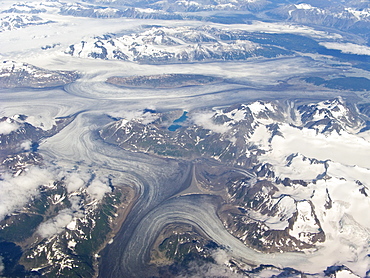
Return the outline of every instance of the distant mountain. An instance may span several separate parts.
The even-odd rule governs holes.
[[[281,45],[273,45],[265,38],[266,44],[263,43],[263,35],[256,35],[252,33],[240,31],[229,31],[206,26],[200,28],[178,27],[152,27],[140,33],[134,33],[130,35],[118,36],[108,35],[92,38],[70,46],[65,53],[73,56],[86,58],[126,60],[142,63],[168,63],[181,62],[225,60],[244,60],[253,57],[275,57],[283,55],[293,55],[292,51],[288,49],[284,49]]]
[[[291,21],[304,24],[322,26],[333,27],[342,30],[364,35],[369,39],[370,15],[370,6],[368,2],[352,1],[345,2],[333,3],[330,5],[323,5],[319,3],[315,3],[311,4],[307,3],[291,4],[281,6],[268,12],[268,14],[283,20]],[[316,1],[307,1],[311,3]]]
[[[128,18],[157,19],[166,19],[170,20],[175,19],[180,20],[184,18],[180,14],[176,14],[160,10],[154,10],[150,8],[145,9],[129,6],[94,5],[85,3],[71,3],[55,0],[54,1],[40,2],[18,2],[13,4],[8,8],[1,11],[1,14],[5,15],[2,20],[3,29],[6,29],[8,25],[17,24],[23,27],[27,25],[31,25],[42,24],[41,18],[42,14],[53,14],[68,15],[78,17],[103,18],[117,18],[124,17]],[[44,22],[48,24],[52,22]]]
[[[144,88],[178,88],[187,86],[191,86],[213,84],[218,83],[223,80],[220,78],[210,76],[191,74],[165,74],[163,75],[140,76],[130,77],[121,77],[117,76],[108,78],[106,82],[114,85],[123,87]]]
[[[183,19],[182,15],[170,13],[163,11],[159,10],[147,9],[143,9],[131,7],[120,7],[120,8],[105,6],[97,6],[78,3],[68,4],[62,6],[59,13],[63,15],[69,15],[79,17],[105,18],[118,18],[122,17],[131,18],[154,19],[165,19],[170,20],[175,19],[179,20]]]
[[[57,0],[52,0],[54,1],[43,1],[21,2],[17,2],[13,4],[8,8],[2,11],[1,12],[1,13],[5,13],[30,14],[51,13],[53,13],[58,12],[61,7],[62,5],[63,7],[63,2],[61,2]]]
[[[259,10],[263,8],[271,2],[264,0],[241,0],[231,1],[217,0],[213,1],[207,0],[195,0],[193,1],[185,0],[167,1],[169,0],[161,1],[157,0],[151,1],[136,1],[118,0],[114,1],[106,0],[88,0],[87,2],[98,4],[121,6],[131,6],[143,8],[150,8],[154,10],[160,10],[170,12],[191,12],[223,10]]]
[[[52,21],[42,19],[41,17],[35,15],[31,15],[16,14],[12,15],[9,15],[0,17],[0,32],[9,31],[16,29],[24,28],[30,26],[41,25],[45,24],[52,23]]]

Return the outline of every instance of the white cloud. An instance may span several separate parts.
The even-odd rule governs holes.
[[[45,238],[49,238],[53,236],[63,232],[67,228],[74,227],[76,219],[82,217],[84,213],[81,209],[81,196],[75,195],[71,195],[68,200],[71,202],[71,207],[62,210],[54,217],[40,224],[37,230],[38,234]],[[86,190],[90,197],[96,200],[100,201],[104,196],[107,192],[111,192],[111,188],[105,183],[99,179],[94,179],[88,187],[86,187],[87,183],[91,177],[91,173],[80,171],[78,172],[74,172],[71,174],[67,175],[65,182],[67,190],[70,193],[78,191],[82,191]]]
[[[70,222],[72,222],[73,218],[73,213],[71,209],[65,209],[61,211],[60,211],[58,215],[40,224],[37,231],[42,237],[47,238],[48,238],[54,235],[61,233]]]
[[[19,127],[19,125],[17,123],[8,121],[9,120],[5,120],[5,121],[0,122],[0,134],[6,135],[9,134],[13,131],[17,130]]]
[[[207,112],[194,114],[191,117],[191,118],[195,124],[201,126],[206,129],[208,129],[214,132],[219,133],[225,133],[229,131],[230,129],[230,127],[226,125],[218,125],[213,122],[212,117],[215,114],[213,113],[205,113]]]
[[[220,249],[216,249],[212,254],[212,256],[216,262],[216,263],[220,265],[227,264],[229,262],[230,258],[230,256],[224,250]]]
[[[75,217],[83,217],[84,213],[81,209],[81,197],[76,195],[69,197],[69,200],[71,204],[70,210],[71,209]]]
[[[65,180],[67,190],[69,193],[74,192],[78,190],[82,187],[84,186],[89,177],[86,177],[86,174],[76,173],[72,173],[71,175],[67,177],[66,182]]]
[[[87,191],[90,196],[95,199],[100,200],[103,198],[106,193],[111,192],[111,188],[100,180],[95,179],[92,183],[88,186]]]
[[[32,142],[28,140],[25,141],[20,144],[20,147],[24,150],[30,150],[32,145]]]
[[[319,43],[328,49],[332,49],[339,50],[343,53],[351,54],[364,55],[370,55],[370,47],[364,45],[360,45],[351,43],[345,43],[327,42],[326,42]]]
[[[63,232],[65,228],[70,229],[76,225],[76,219],[84,216],[84,212],[81,209],[81,197],[76,195],[68,197],[72,207],[61,210],[55,217],[54,217],[40,224],[37,231],[43,238],[48,238]]]
[[[189,273],[196,273],[194,274],[185,274],[177,276],[179,278],[191,278],[206,277],[239,278],[246,277],[245,275],[236,273],[231,270],[227,265],[231,258],[227,255],[225,251],[219,249],[214,252],[213,257],[217,264],[211,263],[207,263],[199,265],[195,263],[191,263],[186,271]]]
[[[145,112],[141,110],[116,110],[108,113],[109,116],[116,118],[120,118],[124,119],[128,121],[135,120],[142,122],[144,124],[148,124],[158,119],[158,115],[154,113],[147,112],[143,113]],[[155,110],[154,106],[151,106],[147,109]]]
[[[26,205],[29,200],[39,194],[39,187],[42,185],[46,185],[52,182],[52,174],[47,170],[36,167],[32,167],[23,175],[18,176],[14,177],[8,174],[4,174],[0,183],[0,220],[4,219],[5,216],[10,214]]]
[[[158,119],[158,115],[156,114],[150,113],[146,113],[142,115],[141,122],[145,125],[146,125],[153,122],[154,121]]]
[[[141,116],[143,113],[142,111],[136,110],[126,111],[128,110],[114,110],[116,111],[111,111],[107,113],[109,116],[119,118],[123,118],[129,121],[133,119],[141,117]]]

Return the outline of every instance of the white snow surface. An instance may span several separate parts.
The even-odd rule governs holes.
[[[279,123],[279,130],[283,136],[274,136],[270,142],[271,132],[261,122],[250,139],[250,140],[268,152],[260,156],[260,162],[272,164],[275,174],[282,179],[287,178],[308,181],[308,186],[296,185],[288,187],[279,185],[279,191],[275,194],[291,196],[297,203],[297,218],[289,234],[304,242],[311,243],[312,234],[318,233],[320,228],[315,221],[315,214],[327,239],[324,242],[317,244],[318,248],[310,262],[315,265],[323,265],[346,264],[354,273],[363,277],[370,266],[369,252],[370,232],[370,221],[364,212],[370,207],[370,201],[368,197],[370,184],[370,164],[368,158],[370,154],[370,142],[359,135],[343,131],[340,135],[335,131],[324,135],[312,129],[300,128],[284,123]],[[335,101],[331,103],[318,103],[319,109],[329,109],[336,106]],[[337,117],[342,117],[346,109],[337,109]],[[322,113],[323,118],[326,113]]]
[[[305,180],[313,180],[317,178],[321,174],[325,173],[325,164],[308,158],[301,154],[297,154],[290,162],[286,161],[285,164],[275,165],[275,170],[279,177],[283,179],[285,178]]]
[[[196,116],[197,123],[214,132],[229,134],[232,125],[239,123],[245,119],[249,108],[257,125],[249,139],[250,145],[256,145],[266,152],[259,157],[260,162],[272,164],[275,176],[281,179],[287,178],[305,181],[307,185],[295,184],[291,186],[278,185],[279,190],[276,194],[276,200],[284,196],[278,204],[278,214],[273,217],[254,212],[250,212],[247,216],[264,222],[270,229],[283,230],[288,227],[288,220],[297,212],[297,217],[289,234],[303,242],[312,243],[313,237],[323,229],[326,238],[324,242],[316,243],[318,250],[305,250],[314,255],[307,263],[307,272],[319,271],[329,265],[345,264],[357,275],[363,278],[370,265],[369,254],[370,230],[370,220],[364,213],[370,206],[369,194],[370,166],[368,158],[370,154],[370,143],[367,137],[357,133],[356,129],[343,130],[339,133],[335,131],[327,132],[323,134],[314,129],[303,128],[298,125],[303,123],[299,118],[294,122],[297,126],[269,118],[259,118],[264,111],[275,111],[273,104],[254,102],[223,114],[232,119],[222,125],[215,125],[211,120],[213,116],[205,113]],[[321,111],[313,116],[316,121],[329,116],[340,121],[346,122],[350,117],[349,110],[343,104],[343,98],[330,101],[316,103],[316,111]],[[272,123],[278,124],[281,135],[272,136],[272,131],[266,126]],[[217,110],[214,114],[222,115],[222,110]]]
[[[301,201],[296,204],[297,208],[297,212],[298,212],[296,221],[294,222],[293,229],[289,230],[289,234],[299,240],[306,243],[311,244],[312,242],[311,234],[319,233],[319,226],[317,225],[311,205],[306,201]]]
[[[354,15],[357,19],[358,20],[369,20],[370,14],[370,9],[368,8],[360,9],[360,10],[349,7],[344,9],[346,10],[346,11]]]
[[[177,60],[189,59],[192,60],[196,53],[202,52],[206,60],[211,52],[220,53],[224,51],[237,50],[251,52],[259,47],[259,45],[246,40],[229,43],[220,42],[216,37],[213,37],[206,27],[202,31],[187,27],[170,28],[166,27],[154,27],[139,34],[135,33],[118,37],[98,37],[87,39],[78,44],[74,44],[72,55],[83,58],[93,58],[104,53],[102,47],[106,48],[107,55],[103,59],[123,59],[118,57],[120,52],[124,56],[123,60],[138,61],[152,57],[156,59]],[[65,53],[70,53],[71,49],[67,49]]]
[[[270,149],[269,153],[265,155],[262,155],[262,160],[277,165],[280,163],[284,163],[285,158],[291,154],[299,153],[308,158],[315,158],[322,161],[326,161],[329,160],[341,163],[345,165],[356,165],[361,167],[370,168],[370,161],[367,159],[370,154],[370,142],[359,136],[345,132],[340,135],[335,132],[331,133],[331,135],[317,134],[315,130],[306,128],[298,129],[288,124],[283,123],[279,125],[281,131],[284,137],[276,136],[272,139],[271,145],[267,145],[261,139],[271,137],[267,130],[261,132],[262,134],[259,143],[263,149]],[[259,127],[260,131],[264,129],[264,127]]]
[[[275,216],[271,216],[254,211],[248,211],[248,217],[256,220],[261,221],[266,225],[272,230],[285,230],[289,225],[289,220],[297,210],[297,207],[295,201],[292,197],[288,196],[284,196],[275,203],[277,207],[277,212]]]

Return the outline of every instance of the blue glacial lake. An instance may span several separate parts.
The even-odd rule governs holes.
[[[186,111],[184,111],[181,117],[173,121],[173,124],[170,126],[168,128],[169,131],[175,131],[181,127],[182,125],[178,124],[181,123],[187,120],[188,116],[187,117],[188,112]]]

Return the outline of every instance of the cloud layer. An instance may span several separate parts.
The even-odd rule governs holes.
[[[230,129],[230,127],[226,125],[219,125],[214,123],[212,119],[212,118],[214,115],[214,113],[212,112],[206,112],[202,113],[199,113],[193,114],[191,118],[195,124],[201,126],[206,129],[208,129],[214,132],[219,133],[225,133],[229,131]]]
[[[216,262],[216,264],[212,263],[207,263],[199,265],[195,263],[191,263],[187,271],[189,273],[194,273],[192,274],[180,275],[176,278],[192,278],[207,277],[230,278],[241,278],[247,276],[240,274],[234,272],[227,266],[231,257],[227,255],[225,251],[221,249],[217,249],[212,255],[213,258]]]
[[[9,215],[18,209],[20,209],[29,202],[32,198],[37,196],[39,193],[39,187],[42,185],[47,185],[53,182],[53,176],[51,172],[45,169],[42,169],[38,167],[31,167],[24,175],[13,177],[9,174],[5,174],[2,176],[2,180],[0,180],[0,221],[3,220],[6,215]]]
[[[20,126],[16,123],[5,120],[5,121],[0,122],[0,134],[6,135],[12,132],[13,131],[17,130],[19,127]]]
[[[71,209],[65,209],[61,211],[60,211],[58,215],[55,217],[47,221],[40,224],[37,231],[42,237],[47,238],[53,236],[53,235],[61,233],[64,229],[73,219],[73,213]]]
[[[97,200],[101,200],[104,196],[106,193],[111,192],[111,188],[100,180],[95,180],[88,186],[87,190],[88,194],[93,198]]]
[[[106,193],[111,192],[111,188],[107,184],[105,177],[98,178],[94,177],[93,173],[81,171],[76,172],[60,174],[65,175],[65,185],[68,193],[70,194],[68,198],[71,206],[62,210],[54,217],[40,224],[37,230],[38,234],[45,238],[49,238],[62,232],[66,229],[75,225],[71,225],[76,219],[84,216],[83,203],[82,196],[87,193],[88,198],[90,198],[95,201],[101,201]]]
[[[339,50],[343,53],[361,55],[370,55],[370,47],[364,45],[360,45],[351,43],[344,43],[326,42],[319,43],[329,49]]]

